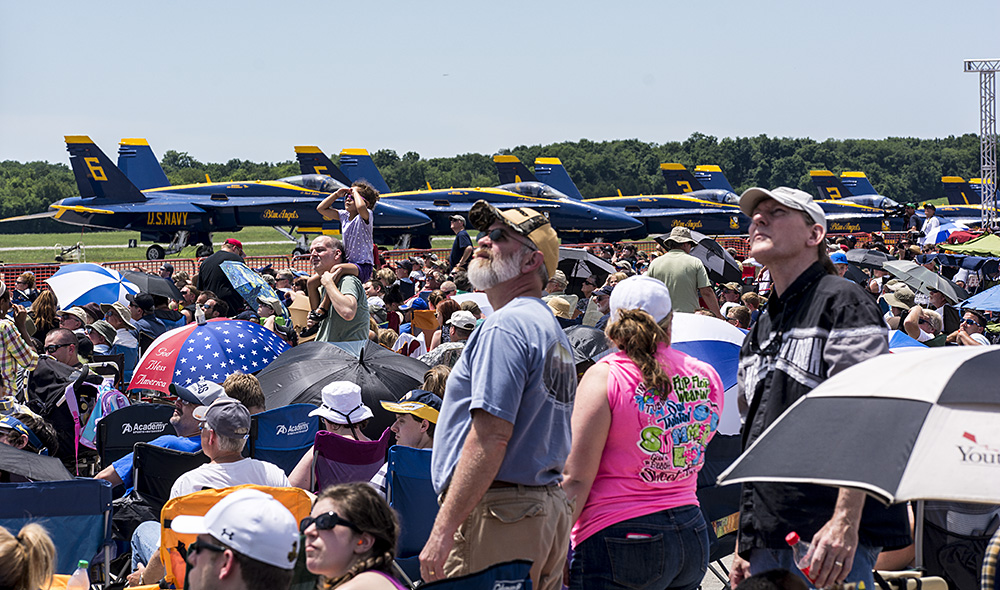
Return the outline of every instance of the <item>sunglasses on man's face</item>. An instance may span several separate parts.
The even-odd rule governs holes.
[[[981,324],[976,321],[972,319],[963,319],[961,323],[964,325],[971,325],[979,327],[982,327]]]
[[[59,345],[54,344],[45,346],[44,349],[48,354],[52,354],[61,348],[69,346],[75,343],[64,343]]]
[[[216,545],[200,539],[199,539],[188,546],[188,555],[197,554],[205,550],[218,553],[223,553],[227,549],[219,545]]]
[[[307,517],[302,520],[300,524],[300,532],[304,534],[307,529],[314,524],[317,530],[329,530],[334,528],[338,525],[346,526],[358,533],[362,532],[356,525],[340,517],[336,512],[331,511],[316,517]]]

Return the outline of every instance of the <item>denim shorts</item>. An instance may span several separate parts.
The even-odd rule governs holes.
[[[700,585],[708,568],[709,544],[706,522],[700,509],[695,506],[683,506],[622,521],[597,532],[576,547],[571,563],[569,587],[573,590],[601,588],[642,589],[695,589]]]

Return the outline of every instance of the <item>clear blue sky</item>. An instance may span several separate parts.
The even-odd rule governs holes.
[[[293,159],[295,144],[316,144],[329,153],[348,147],[417,152],[425,157],[494,152],[524,144],[632,138],[659,143],[684,139],[696,131],[721,137],[758,135],[828,138],[940,137],[979,131],[978,75],[962,73],[964,58],[1000,58],[1000,1],[752,1],[624,2],[324,1],[20,2],[0,0],[0,160],[68,162],[63,135],[88,134],[110,155],[122,137],[146,137],[159,157],[168,149],[183,151],[204,162],[223,162],[233,158],[273,162]]]

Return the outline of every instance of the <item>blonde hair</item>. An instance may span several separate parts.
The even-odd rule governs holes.
[[[424,380],[421,387],[426,391],[430,391],[442,398],[444,397],[447,380],[452,369],[447,365],[439,364],[428,370],[424,375]]]
[[[7,528],[0,527],[0,562],[3,566],[0,570],[0,587],[13,590],[33,590],[50,587],[55,563],[55,547],[45,529],[37,524],[26,524],[15,537]]]
[[[656,323],[650,314],[640,309],[619,310],[617,317],[606,326],[606,336],[639,367],[648,392],[662,401],[672,392],[669,376],[655,356],[659,342],[670,346],[670,328],[672,313],[667,315],[661,323]]]
[[[344,575],[332,580],[323,579],[324,588],[335,588],[366,571],[375,570],[390,573],[399,533],[399,522],[395,512],[368,482],[355,482],[330,486],[321,492],[316,498],[314,505],[323,500],[330,500],[337,505],[339,516],[350,522],[362,532],[370,535],[374,540],[370,553],[359,558]]]
[[[378,329],[377,335],[378,343],[387,348],[391,349],[398,339],[399,335],[395,330],[388,328],[383,329]]]

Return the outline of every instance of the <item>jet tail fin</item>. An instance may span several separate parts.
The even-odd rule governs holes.
[[[810,170],[810,176],[814,184],[819,191],[820,199],[837,199],[845,197],[853,196],[853,193],[843,185],[838,177],[828,170]]]
[[[345,149],[340,152],[340,162],[342,171],[350,181],[347,185],[359,180],[366,181],[382,194],[391,192],[369,153],[364,149]]]
[[[348,178],[318,146],[295,146],[296,157],[300,165],[301,174],[318,174],[328,176],[349,187],[352,183]]]
[[[582,200],[583,196],[569,175],[564,166],[558,158],[536,158],[534,165],[535,174],[538,180],[552,187],[573,199]]]
[[[118,152],[118,167],[124,174],[138,189],[143,190],[170,186],[171,184],[146,139],[142,138],[123,138],[120,142]]]
[[[847,189],[852,196],[857,196],[874,195],[878,194],[864,172],[842,172],[840,176],[840,181]]]
[[[661,163],[660,170],[666,181],[666,194],[678,195],[704,189],[705,188],[699,180],[687,170],[684,165],[677,163]]]
[[[143,194],[110,159],[96,145],[88,136],[64,136],[70,156],[70,161],[81,197],[98,197],[121,202],[142,202],[147,199]]]
[[[501,185],[524,182],[536,182],[539,180],[535,176],[516,156],[510,155],[502,155],[498,154],[493,156],[493,161],[499,177]]]
[[[695,167],[694,176],[701,184],[705,189],[719,189],[734,192],[734,189],[718,165],[700,165]]]
[[[981,204],[981,199],[982,179],[974,179],[970,182],[965,181],[963,178],[955,176],[943,176],[941,180],[943,185],[944,191],[950,205],[964,205]]]

